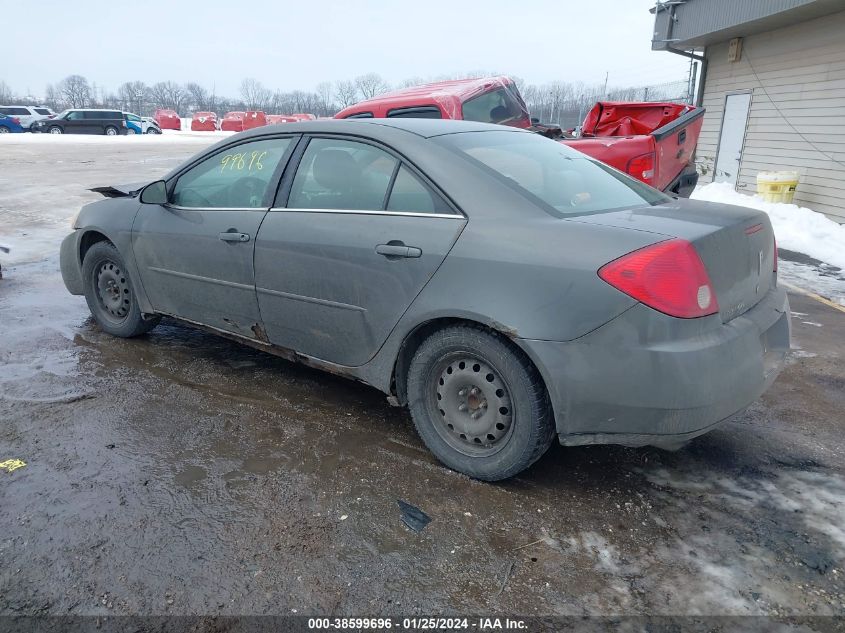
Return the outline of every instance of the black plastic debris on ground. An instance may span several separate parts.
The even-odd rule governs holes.
[[[427,526],[431,521],[430,517],[418,508],[401,500],[396,501],[402,513],[401,519],[406,526],[415,532],[419,532]]]

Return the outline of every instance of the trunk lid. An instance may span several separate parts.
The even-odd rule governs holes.
[[[764,212],[737,206],[686,200],[678,200],[661,205],[616,211],[566,219],[572,221],[652,232],[659,235],[684,239],[692,243],[704,263],[717,297],[723,322],[727,322],[749,310],[763,298],[774,283],[774,236],[770,220]]]

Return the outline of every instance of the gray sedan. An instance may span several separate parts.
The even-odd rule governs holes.
[[[498,480],[515,475],[537,460],[556,437],[565,445],[608,443],[675,447],[744,410],[773,382],[789,347],[790,325],[786,293],[778,286],[776,245],[768,216],[752,209],[673,199],[559,143],[526,131],[460,121],[390,119],[366,121],[317,121],[260,128],[225,139],[152,184],[99,189],[109,198],[83,207],[61,249],[62,275],[71,294],[84,294],[95,320],[105,332],[125,338],[145,334],[166,316],[288,358],[362,381],[383,391],[394,404],[408,406],[421,439],[445,465],[479,479]]]

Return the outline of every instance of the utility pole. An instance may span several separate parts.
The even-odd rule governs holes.
[[[606,71],[606,76],[604,84],[603,94],[602,98],[606,100],[607,94],[607,89],[608,83],[609,71]]]

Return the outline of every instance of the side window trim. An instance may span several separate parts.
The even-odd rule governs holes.
[[[347,134],[338,134],[306,133],[302,137],[287,165],[275,199],[269,211],[275,212],[294,211],[302,211],[302,209],[289,209],[288,204],[294,178],[308,145],[313,138],[322,138],[336,140],[345,140],[367,144],[386,152],[398,161],[386,193],[386,197],[381,210],[349,210],[354,213],[363,214],[390,215],[424,215],[434,217],[448,217],[467,218],[466,214],[420,170],[415,165],[394,149],[371,139]],[[399,170],[402,166],[406,168],[447,205],[452,210],[452,214],[419,214],[415,213],[387,211],[386,207]]]
[[[284,170],[295,150],[302,142],[302,134],[292,134],[288,133],[254,137],[239,142],[228,144],[212,152],[203,154],[165,182],[166,183],[168,202],[165,206],[176,209],[207,210],[215,211],[224,210],[244,210],[265,212],[272,205],[276,194],[280,172]],[[292,141],[281,158],[270,179],[262,206],[253,208],[227,207],[184,207],[170,203],[177,182],[181,177],[203,162],[215,156],[233,149],[253,142],[279,139],[290,138]]]
[[[439,116],[439,118],[442,118],[442,113],[439,107],[432,104],[430,105],[423,105],[403,107],[390,109],[386,114],[387,118],[395,117],[399,117],[410,114],[433,113],[436,112]]]

